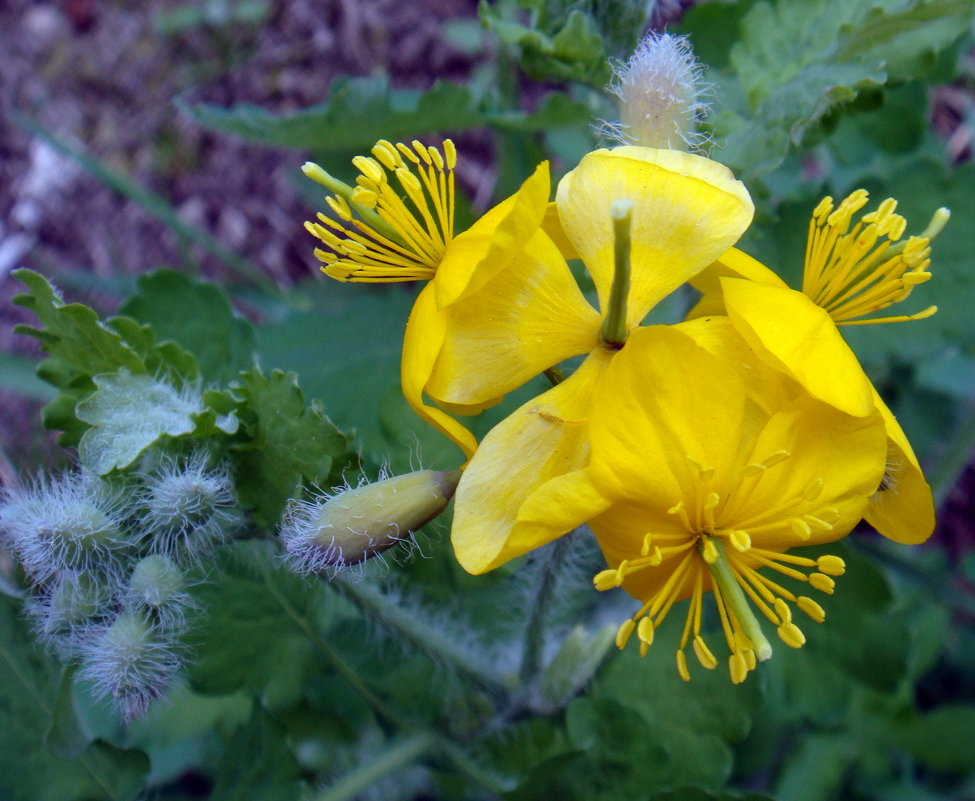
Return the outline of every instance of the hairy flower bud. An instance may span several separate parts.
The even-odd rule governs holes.
[[[280,532],[292,569],[301,573],[333,573],[344,567],[358,564],[383,552],[408,538],[410,534],[440,514],[446,507],[453,495],[460,477],[460,471],[441,472],[423,470],[386,479],[311,501],[295,501],[287,512]]]
[[[54,480],[41,480],[30,488],[9,492],[0,510],[0,525],[23,567],[35,582],[43,583],[60,571],[89,571],[108,568],[116,564],[129,544],[122,531],[117,501],[97,479],[83,474],[66,474]]]
[[[141,503],[142,520],[145,538],[149,540],[149,548],[152,552],[165,554],[175,559],[195,559],[226,539],[228,533],[240,520],[232,484],[226,470],[208,468],[206,454],[197,454],[183,461],[167,460],[145,478],[146,490]]]
[[[146,615],[132,610],[123,610],[112,623],[96,632],[84,646],[81,670],[81,675],[90,681],[96,693],[112,699],[126,721],[142,715],[151,701],[162,695],[169,686],[181,663],[176,642],[149,621]]]
[[[108,614],[111,608],[112,588],[101,576],[88,572],[62,571],[50,579],[46,588],[28,601],[26,608],[32,618],[41,639],[50,644],[61,654],[67,656],[72,654],[85,630]]]
[[[156,621],[162,629],[173,630],[182,628],[191,599],[185,591],[186,583],[185,576],[173,560],[163,554],[155,554],[144,557],[136,564],[129,579],[124,598],[127,608],[144,611],[149,618]]]
[[[605,123],[601,132],[622,144],[633,144],[647,147],[688,150],[703,144],[704,137],[695,130],[697,120],[708,109],[701,99],[705,89],[701,82],[702,68],[696,61],[687,37],[650,33],[640,44],[627,62],[616,67],[613,82],[608,88],[619,100],[620,123]]]

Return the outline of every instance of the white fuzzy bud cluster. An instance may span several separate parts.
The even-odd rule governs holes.
[[[412,534],[443,511],[452,497],[460,477],[460,471],[441,472],[423,470],[389,478],[308,501],[294,501],[287,510],[280,532],[291,569],[298,573],[333,575],[345,568],[359,565],[401,543],[408,542]]]
[[[0,504],[0,542],[17,558],[26,575],[25,606],[40,640],[50,646],[63,660],[77,663],[96,691],[110,698],[126,720],[143,713],[150,701],[167,691],[183,661],[180,639],[190,616],[198,611],[187,591],[186,565],[194,564],[228,538],[242,517],[227,470],[209,466],[209,455],[200,453],[184,458],[162,457],[155,468],[107,479],[79,471],[37,481],[30,487],[7,490]]]
[[[628,61],[615,67],[613,81],[607,89],[619,99],[619,123],[604,122],[599,130],[602,134],[624,145],[637,145],[654,148],[689,150],[697,149],[707,142],[707,137],[697,131],[697,125],[709,107],[703,100],[708,88],[702,81],[703,68],[695,59],[687,37],[652,32],[644,38]]]

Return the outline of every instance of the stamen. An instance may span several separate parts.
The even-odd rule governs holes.
[[[371,151],[372,156],[356,156],[352,163],[360,173],[354,187],[337,180],[317,165],[307,163],[303,169],[306,174],[332,191],[335,195],[325,200],[340,222],[319,215],[323,225],[307,228],[334,252],[316,251],[316,256],[326,265],[323,269],[329,276],[342,280],[369,282],[391,282],[432,278],[452,239],[454,212],[454,170],[457,151],[448,139],[443,143],[443,152],[414,141],[411,147],[379,140]],[[387,170],[395,174],[405,198],[390,186]]]
[[[699,662],[705,669],[712,670],[717,666],[717,660],[700,635],[697,635],[691,644]]]
[[[820,557],[816,561],[816,565],[822,573],[833,576],[841,576],[845,574],[845,563],[843,559],[839,557],[831,555],[825,555]]]
[[[812,599],[806,596],[798,596],[796,603],[800,610],[804,612],[809,618],[818,623],[824,622],[825,618],[825,612],[821,606]]]
[[[689,682],[691,677],[689,672],[685,653],[681,650],[676,651],[676,660],[678,673],[683,681]]]
[[[785,644],[793,648],[799,648],[806,643],[805,637],[801,630],[793,622],[788,622],[778,628],[777,632]]]
[[[928,227],[921,235],[902,241],[907,221],[895,212],[897,202],[889,198],[883,201],[875,211],[865,214],[851,227],[853,216],[866,204],[868,197],[864,190],[858,190],[849,196],[833,211],[831,199],[825,198],[812,214],[805,258],[803,292],[828,312],[837,325],[855,325],[923,319],[935,313],[936,306],[914,314],[868,319],[860,318],[904,300],[914,287],[930,278],[926,270],[930,242],[943,228],[949,216],[947,209],[936,210]]]
[[[827,575],[820,573],[812,573],[809,577],[809,582],[812,587],[827,594],[833,594],[835,586],[835,581]]]
[[[633,619],[626,619],[619,627],[616,635],[615,642],[618,649],[623,649],[627,643],[635,628],[636,624]]]

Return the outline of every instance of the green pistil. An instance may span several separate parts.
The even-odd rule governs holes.
[[[366,225],[374,231],[386,238],[400,245],[404,244],[402,237],[374,210],[353,200],[354,187],[336,178],[314,162],[306,162],[302,167],[303,173],[309,178],[325,187],[335,195],[344,199],[355,214],[359,216]]]
[[[754,647],[756,658],[760,661],[766,660],[772,656],[772,647],[765,637],[753,610],[736,578],[725,551],[723,543],[719,537],[706,537],[713,546],[717,556],[713,562],[705,562],[726,606],[733,614]],[[705,550],[702,546],[702,557]]]
[[[600,336],[604,345],[615,350],[622,347],[627,337],[627,300],[630,289],[631,265],[630,259],[631,243],[631,230],[633,203],[628,200],[615,200],[611,206],[614,234],[614,276],[609,301]]]

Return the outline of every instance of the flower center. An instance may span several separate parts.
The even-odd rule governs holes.
[[[640,642],[641,657],[647,653],[655,632],[676,602],[689,596],[690,602],[676,656],[678,672],[685,681],[691,679],[685,652],[689,642],[699,663],[706,669],[715,669],[718,661],[701,635],[704,592],[710,588],[730,654],[729,671],[733,683],[741,683],[758,662],[770,657],[772,652],[754,613],[755,608],[775,626],[782,641],[794,648],[802,647],[806,637],[792,619],[791,602],[815,622],[823,622],[826,613],[811,597],[798,596],[758,571],[764,566],[830,595],[834,589],[833,578],[846,571],[842,558],[824,555],[816,559],[755,547],[753,538],[772,528],[792,532],[798,546],[809,539],[814,529],[830,530],[840,513],[833,507],[826,506],[811,514],[795,514],[798,504],[806,507],[822,493],[823,479],[812,481],[798,496],[784,499],[780,505],[747,517],[742,504],[768,470],[790,458],[788,451],[778,451],[761,462],[747,465],[739,473],[734,502],[714,491],[714,469],[691,460],[697,472],[695,497],[679,501],[666,511],[677,519],[685,532],[647,533],[642,538],[639,556],[624,560],[615,568],[602,571],[593,578],[596,589],[602,591],[621,586],[629,575],[649,568],[669,571],[667,579],[655,590],[633,617],[624,621],[617,631],[616,644],[622,649],[635,631]],[[810,575],[798,568],[816,568]],[[734,526],[722,521],[738,519]]]
[[[838,325],[866,324],[924,319],[937,312],[937,307],[931,306],[915,314],[871,319],[856,319],[888,307],[907,298],[915,286],[930,279],[930,243],[948,220],[948,210],[939,208],[925,233],[902,240],[906,226],[906,219],[895,212],[897,201],[888,197],[878,208],[854,221],[854,217],[868,202],[868,193],[860,188],[835,206],[831,197],[824,198],[814,211],[810,223],[804,266],[803,292],[826,311]]]
[[[339,280],[362,282],[398,282],[432,278],[453,237],[456,151],[450,139],[443,142],[443,152],[414,140],[410,146],[380,140],[372,149],[372,157],[358,156],[352,162],[360,173],[354,187],[337,180],[315,164],[306,164],[303,169],[306,175],[335,192],[325,200],[334,216],[318,213],[318,222],[306,222],[305,227],[329,249],[315,249],[315,256],[324,263],[322,270],[328,275]],[[396,177],[398,191],[390,181],[389,173]]]

